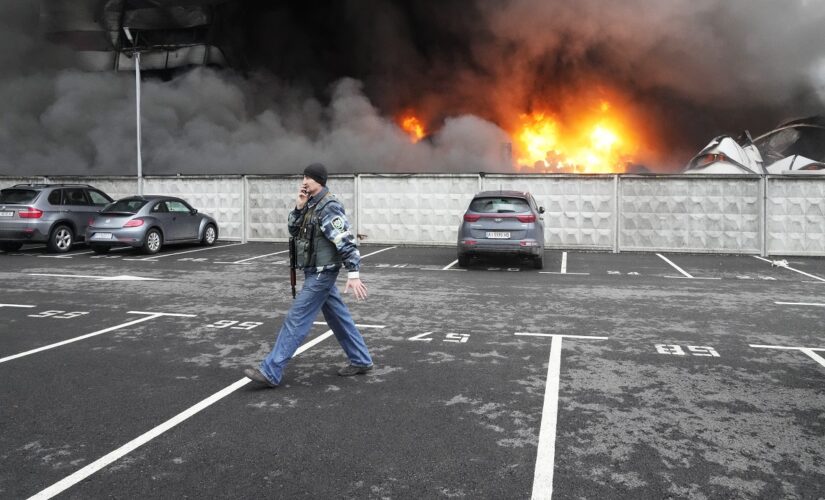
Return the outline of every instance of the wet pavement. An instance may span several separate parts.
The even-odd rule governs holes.
[[[362,245],[362,276],[371,294],[364,303],[345,296],[376,362],[374,372],[345,379],[335,373],[347,361],[320,315],[304,349],[289,364],[282,387],[262,390],[241,372],[267,354],[291,301],[285,244],[220,242],[216,247],[171,247],[152,257],[124,249],[100,256],[81,246],[60,257],[34,246],[0,256],[0,497],[133,498],[161,497],[396,498],[820,498],[825,482],[825,265],[824,258],[546,251],[543,271],[516,259],[476,260],[466,270],[457,266],[454,248]]]

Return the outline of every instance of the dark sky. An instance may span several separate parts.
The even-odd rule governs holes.
[[[758,134],[787,119],[822,113],[825,99],[825,9],[819,0],[700,0],[691,2],[518,0],[364,1],[285,2],[249,0],[217,5],[216,35],[232,66],[146,74],[143,80],[144,169],[148,173],[292,173],[311,161],[323,161],[335,172],[451,172],[510,171],[500,154],[521,113],[546,109],[563,120],[573,119],[596,100],[609,99],[639,132],[637,161],[656,171],[677,171],[715,135],[748,129]],[[66,46],[45,42],[44,30],[56,30],[54,19],[44,28],[38,3],[31,0],[0,0],[0,114],[0,174],[132,174],[135,160],[134,85],[133,73],[83,70],[83,57]],[[400,112],[414,109],[433,134],[427,141],[413,145],[394,123]],[[98,11],[102,0],[47,0],[44,9],[68,5],[81,17]],[[71,30],[72,16],[60,16]]]

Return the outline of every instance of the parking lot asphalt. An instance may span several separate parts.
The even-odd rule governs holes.
[[[475,260],[467,270],[456,267],[455,249],[362,245],[362,274],[371,294],[365,303],[345,297],[375,359],[377,369],[364,376],[341,378],[335,372],[347,361],[321,317],[277,389],[261,389],[240,372],[267,355],[291,301],[285,244],[219,242],[215,247],[173,246],[151,257],[127,249],[100,256],[81,246],[59,257],[35,246],[0,255],[0,497],[110,498],[227,497],[318,498],[822,498],[825,469],[825,258],[547,251],[543,271],[513,259]]]

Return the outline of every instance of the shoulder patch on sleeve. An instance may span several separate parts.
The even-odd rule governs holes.
[[[343,231],[345,226],[344,219],[340,216],[335,216],[331,221],[331,223],[332,227],[339,231]]]

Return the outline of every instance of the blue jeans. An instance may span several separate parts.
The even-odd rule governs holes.
[[[317,273],[305,269],[305,280],[300,292],[295,299],[287,314],[272,351],[260,364],[260,370],[272,383],[279,384],[282,378],[284,368],[311,330],[315,318],[320,310],[339,343],[348,357],[350,364],[358,366],[372,366],[372,360],[362,336],[357,328],[347,307],[342,300],[336,285],[338,270]]]

